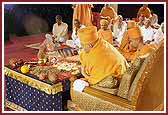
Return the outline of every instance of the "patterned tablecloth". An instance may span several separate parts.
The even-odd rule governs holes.
[[[38,79],[28,74],[23,74],[15,70],[13,70],[7,67],[5,67],[5,82],[6,86],[5,87],[6,91],[5,100],[5,106],[10,108],[14,110],[21,111],[62,111],[63,109],[64,103],[63,105],[63,100],[65,101],[64,97],[68,97],[63,95],[66,92],[70,90],[70,81],[67,79],[60,81],[55,84],[41,80]]]

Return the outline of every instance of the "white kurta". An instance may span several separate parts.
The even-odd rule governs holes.
[[[159,44],[162,39],[164,39],[164,34],[161,29],[160,27],[155,34],[154,37],[154,43]]]
[[[124,32],[127,30],[127,26],[126,22],[123,21],[123,22],[120,30],[118,27],[118,23],[115,23],[113,27],[113,34],[116,39],[117,37],[117,41],[120,45],[121,43]]]
[[[145,28],[145,26],[142,26],[141,29],[143,37],[143,41],[146,42],[147,40],[152,41],[154,39],[154,35],[156,31],[156,30],[149,26],[148,28]]]
[[[80,48],[81,46],[79,36],[78,38],[76,28],[74,28],[72,34],[71,38],[72,36],[72,40],[67,40],[66,44],[71,47],[75,48],[76,46]],[[85,28],[85,26],[83,25],[81,25],[80,29]]]
[[[158,24],[158,16],[156,14],[152,14],[154,15],[150,18],[151,22],[151,25],[155,25]]]
[[[53,28],[52,32],[54,36],[58,36],[56,37],[57,41],[61,42],[65,42],[68,31],[68,25],[66,23],[62,22],[59,26],[56,22],[53,26]]]

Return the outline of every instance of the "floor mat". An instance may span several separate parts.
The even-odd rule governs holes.
[[[24,45],[24,46],[28,48],[39,49],[40,45],[40,43],[32,43],[34,44]]]

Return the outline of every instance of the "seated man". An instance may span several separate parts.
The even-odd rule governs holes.
[[[81,29],[78,31],[78,35],[80,39],[81,44],[83,49],[82,50],[80,53],[80,61],[82,65],[82,73],[85,78],[82,80],[84,80],[88,81],[90,85],[94,85],[100,82],[110,76],[120,80],[122,75],[126,70],[128,66],[127,62],[123,56],[119,53],[119,51],[110,44],[104,40],[98,37],[97,30],[98,29],[94,26],[88,26],[88,27]]]
[[[77,18],[76,20],[75,18],[74,23],[75,28],[73,29],[72,36],[72,40],[67,40],[66,43],[68,46],[75,48],[81,48],[81,46],[79,38],[77,35],[77,31],[80,29],[84,28],[85,26],[81,24],[79,20]]]
[[[125,32],[122,39],[120,47],[120,50],[125,50],[123,49],[127,50],[128,46],[129,48],[128,43],[128,34],[126,30]],[[127,30],[128,30],[136,26],[136,22],[132,20],[131,20],[127,22]]]
[[[162,23],[160,27],[156,32],[154,35],[154,41],[151,43],[157,44],[157,45],[163,40],[164,36],[164,23]]]
[[[154,28],[158,28],[159,26],[158,22],[158,18],[157,14],[155,14],[151,9],[151,17],[150,18],[151,22],[151,26]]]
[[[127,28],[127,26],[126,22],[123,21],[123,17],[120,15],[119,14],[115,23],[114,22],[113,30],[115,41],[119,44],[121,44],[121,42],[123,35]]]
[[[143,4],[143,5],[139,10],[137,14],[137,18],[138,17],[142,14],[143,15],[147,18],[149,18],[151,16],[151,12],[149,8],[148,9],[148,4]]]
[[[128,32],[129,41],[132,47],[136,48],[137,49],[135,53],[134,54],[133,56],[132,54],[132,59],[131,61],[135,60],[137,57],[147,57],[154,49],[155,51],[155,47],[152,46],[154,45],[148,44],[144,44],[143,40],[143,36],[139,27],[136,27],[129,29]]]
[[[40,46],[39,51],[50,52],[50,51],[54,51],[55,45],[55,40],[54,42],[55,38],[53,37],[51,36],[53,35],[47,34],[46,33],[45,38],[46,38]]]
[[[156,30],[151,27],[151,23],[150,19],[145,19],[144,27],[143,25],[141,28],[141,29],[143,37],[143,41],[146,43],[150,44],[150,41],[151,43],[154,39],[154,35]]]
[[[50,52],[54,52],[55,46],[54,41],[54,37],[53,39],[52,35],[48,34],[45,35],[46,38],[40,46],[37,56],[38,60],[45,61],[43,62],[39,62],[42,63],[46,63],[48,57],[48,53]],[[57,56],[58,56],[57,52],[56,55]]]
[[[62,17],[59,15],[58,15],[54,18],[56,19],[56,23],[53,25],[53,29],[52,32],[53,36],[57,42],[66,42],[66,41],[68,38],[68,25],[66,23],[62,22]]]
[[[37,54],[38,59],[48,59],[49,62],[51,58],[55,57],[56,59],[60,58],[59,59],[73,55],[71,49],[67,48],[64,49],[58,48],[59,44],[57,43],[55,43],[55,39],[56,38],[52,37],[52,35],[48,34],[45,35],[46,38],[40,46],[39,50],[38,55]]]
[[[136,22],[131,20],[127,22],[127,30],[124,34],[122,39],[121,44],[119,48],[120,53],[128,60],[126,61],[130,61],[131,54],[132,55],[135,53],[136,49],[132,47],[131,46],[128,39],[128,30],[132,28],[136,27]]]
[[[105,40],[111,44],[113,43],[113,40],[112,31],[108,29],[108,26],[109,22],[107,20],[103,19],[100,21],[101,27],[101,29],[99,29],[98,34],[99,37]]]

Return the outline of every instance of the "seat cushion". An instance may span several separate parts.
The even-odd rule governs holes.
[[[143,62],[144,62],[144,58],[136,58],[134,62],[130,64],[130,66],[127,70],[122,77],[122,79],[120,83],[117,95],[123,98],[127,98],[129,90],[133,80],[134,80],[135,77]]]
[[[96,85],[91,86],[91,87],[105,92],[115,95],[116,95],[118,91],[118,88],[106,88],[100,87]]]
[[[112,89],[118,87],[119,83],[119,80],[116,78],[112,76],[109,76],[107,77],[95,85],[95,86],[99,87]]]

